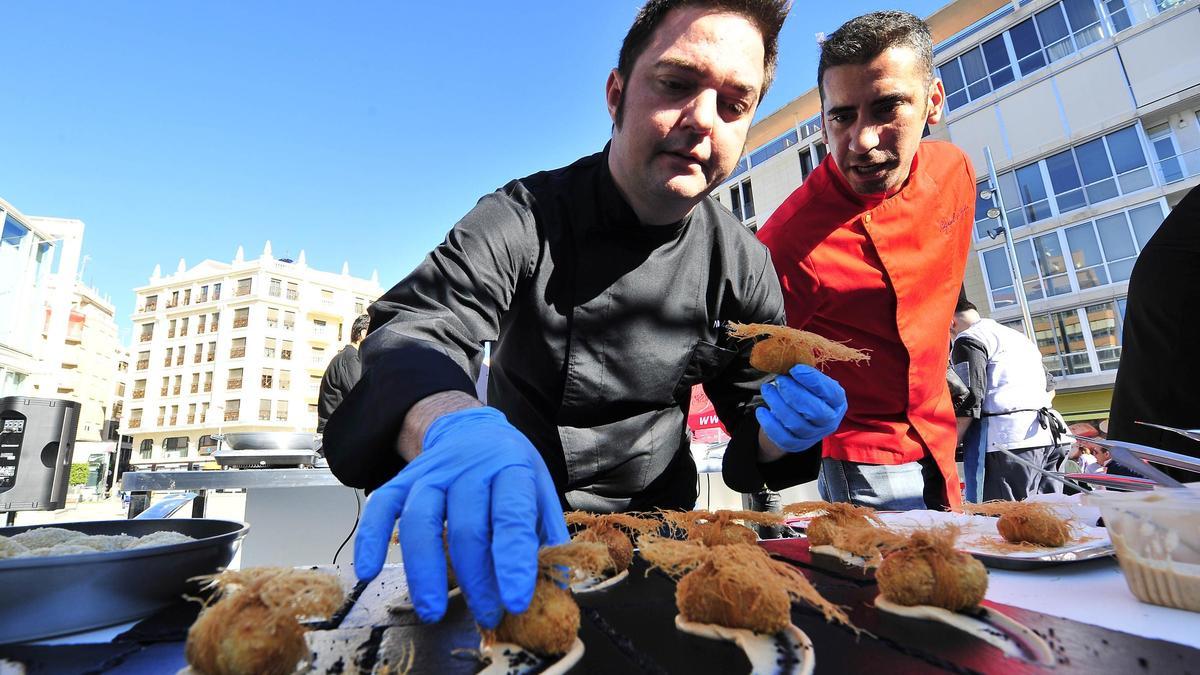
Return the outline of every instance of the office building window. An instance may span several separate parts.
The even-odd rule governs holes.
[[[258,417],[259,421],[269,421],[271,418],[271,401],[268,399],[261,399],[260,402]]]
[[[226,388],[229,390],[241,389],[243,384],[243,369],[238,368],[228,370],[227,383]]]
[[[240,399],[236,400],[226,400],[225,406],[224,421],[238,421],[240,418]]]
[[[1037,162],[999,175],[1000,193],[1004,200],[1009,224],[1014,229],[1153,186],[1153,180],[1136,126],[1131,126],[1055,154]],[[976,208],[976,237],[982,239],[994,225],[986,219],[987,204],[977,197]]]
[[[813,157],[812,148],[806,147],[799,151],[799,158],[802,177],[802,180],[806,180],[815,168],[816,165]]]
[[[202,456],[211,455],[215,450],[217,446],[217,442],[212,435],[205,435],[201,436],[198,442],[198,454]]]
[[[1156,201],[1016,241],[1017,261],[1027,299],[1036,300],[1129,280],[1137,256],[1166,216],[1161,203]],[[1016,301],[1012,278],[1004,246],[998,246],[981,252],[981,261],[993,309],[999,309],[1014,305]]]
[[[181,457],[187,456],[189,440],[188,436],[179,436],[175,437],[168,437],[163,439],[162,444],[163,454],[164,458]]]
[[[281,280],[276,278],[271,278],[269,286],[269,295],[272,297],[281,297]]]
[[[252,278],[238,279],[235,295],[237,297],[245,296],[250,294],[252,290]]]
[[[750,179],[747,179],[731,187],[731,210],[736,217],[745,224],[754,219],[755,213],[752,189]]]
[[[153,439],[143,439],[139,445],[139,459],[151,459],[153,452]]]
[[[249,320],[249,308],[239,308],[234,311],[233,328],[244,328],[248,326]]]

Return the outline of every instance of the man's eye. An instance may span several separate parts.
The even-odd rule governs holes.
[[[672,91],[683,91],[688,87],[685,83],[679,80],[671,79],[661,79],[660,81],[662,88]]]
[[[739,117],[745,114],[748,110],[749,107],[746,103],[739,101],[727,103],[726,107],[730,113]]]

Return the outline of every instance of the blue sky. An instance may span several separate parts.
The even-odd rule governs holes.
[[[513,178],[565,164],[600,149],[610,134],[602,87],[640,0],[425,3],[405,2],[87,1],[5,2],[0,99],[0,195],[27,214],[78,218],[86,222],[84,281],[112,296],[125,339],[135,286],[145,284],[155,264],[172,273],[182,256],[191,266],[206,258],[229,261],[240,243],[254,256],[269,239],[277,256],[305,251],[310,265],[335,272],[348,260],[353,274],[366,277],[376,268],[385,289],[403,277],[479,197]],[[778,78],[758,114],[770,113],[813,85],[816,58],[815,33],[831,31],[851,16],[896,5],[924,17],[945,3],[941,0],[894,3],[848,0],[836,3],[797,0],[782,36]]]

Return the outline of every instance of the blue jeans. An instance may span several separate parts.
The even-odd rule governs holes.
[[[888,511],[903,511],[938,507],[937,503],[926,505],[927,481],[939,488],[942,481],[936,465],[931,458],[899,465],[871,465],[833,459],[827,457],[823,458],[818,480],[818,490],[824,500],[832,502],[846,502]]]

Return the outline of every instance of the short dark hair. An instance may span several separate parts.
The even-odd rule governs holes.
[[[365,313],[358,316],[353,322],[350,333],[350,338],[351,342],[356,342],[364,338],[369,331],[370,319],[369,315]]]
[[[933,41],[928,25],[922,20],[909,12],[890,10],[866,14],[847,21],[821,43],[818,70],[818,90],[823,101],[823,75],[828,68],[841,65],[862,65],[868,63],[890,48],[908,47],[917,53],[920,67],[927,73],[927,82],[933,82]]]
[[[635,63],[647,47],[660,24],[672,10],[696,7],[740,15],[756,27],[762,36],[764,48],[764,82],[758,98],[760,102],[773,82],[778,54],[778,37],[783,24],[791,7],[791,0],[648,0],[638,13],[623,42],[619,53],[617,70],[623,82],[628,83]],[[616,114],[617,126],[621,123],[624,97],[623,95]]]
[[[977,311],[977,306],[964,298],[960,298],[955,309],[955,314],[973,310]]]

